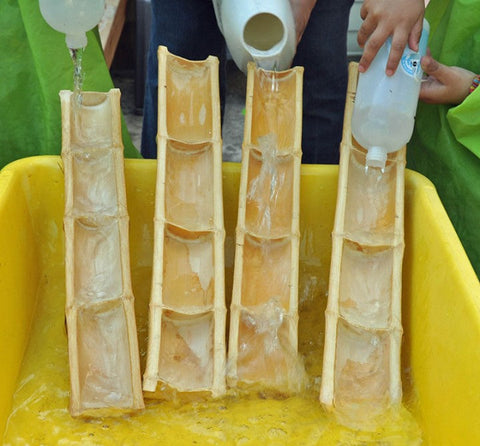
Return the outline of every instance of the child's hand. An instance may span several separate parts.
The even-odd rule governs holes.
[[[412,50],[417,51],[422,29],[425,6],[423,0],[365,0],[362,6],[360,14],[364,21],[358,32],[357,40],[360,46],[364,48],[363,54],[359,62],[359,72],[366,71],[380,48],[388,37],[392,36],[392,44],[386,70],[386,75],[393,75],[397,67],[407,43]]]
[[[455,66],[447,66],[442,64],[437,61],[428,53],[422,58],[421,63],[423,71],[428,75],[427,79],[422,82],[419,99],[423,101],[429,103],[458,104],[462,102],[469,93],[470,86],[475,76],[474,72]]]

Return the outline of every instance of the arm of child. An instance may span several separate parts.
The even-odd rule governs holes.
[[[412,50],[417,51],[421,34],[425,9],[424,0],[364,0],[360,13],[363,22],[358,33],[357,40],[360,46],[364,48],[363,54],[359,62],[359,72],[365,72],[380,48],[388,37],[392,36],[392,44],[386,70],[386,75],[393,75],[397,67],[407,42]]]
[[[292,11],[294,17],[296,32],[297,40],[297,44],[299,43],[302,37],[310,17],[312,9],[313,9],[316,3],[316,0],[290,0]]]
[[[472,72],[466,69],[454,66],[447,66],[438,62],[429,53],[421,59],[422,70],[429,76],[422,82],[419,99],[428,103],[459,104],[467,97],[476,75]]]

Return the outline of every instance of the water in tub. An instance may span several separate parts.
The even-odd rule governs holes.
[[[321,334],[326,290],[325,278],[318,267],[318,260],[303,253],[300,268],[300,312],[299,353],[305,360],[309,383],[304,394],[285,399],[264,399],[254,395],[238,397],[231,393],[220,399],[191,402],[146,400],[146,410],[137,415],[115,419],[109,418],[86,421],[72,418],[68,412],[69,396],[68,352],[64,318],[63,249],[57,249],[48,262],[38,292],[38,302],[28,345],[14,396],[3,445],[51,445],[100,444],[104,446],[155,444],[161,439],[163,444],[187,445],[195,444],[238,445],[276,444],[327,445],[412,446],[421,444],[421,432],[414,418],[404,408],[397,415],[387,416],[375,432],[349,429],[338,424],[325,413],[318,400],[319,382],[321,378],[322,344]],[[148,313],[151,276],[143,269],[134,267],[132,275],[137,313],[141,316]],[[138,326],[140,349],[142,356],[146,350],[147,317],[140,317]],[[408,370],[404,369],[404,383],[408,386]],[[312,237],[307,237],[311,243],[317,243]],[[321,316],[312,318],[312,312]]]

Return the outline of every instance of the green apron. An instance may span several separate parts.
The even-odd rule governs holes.
[[[408,167],[421,173],[432,181],[478,276],[480,276],[480,88],[478,88],[458,106],[438,105],[419,103],[417,112],[415,129],[407,151]],[[480,0],[431,0],[427,8],[426,17],[431,26],[429,45],[433,56],[443,64],[463,67],[480,74]]]
[[[54,30],[45,22],[40,12],[38,0],[0,0],[0,169],[13,160],[29,156],[47,154],[61,154],[61,117],[59,91],[63,89],[73,90],[73,63],[65,43],[65,35]],[[84,53],[82,66],[85,74],[83,90],[108,91],[113,85],[97,33],[88,32],[88,44]],[[133,145],[124,123],[122,121],[123,137],[126,157],[141,157]]]

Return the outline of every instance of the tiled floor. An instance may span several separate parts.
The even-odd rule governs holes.
[[[246,84],[246,76],[240,71],[236,67],[233,62],[229,62],[228,68],[227,85],[227,94],[222,132],[223,140],[223,160],[238,162],[241,160],[241,147],[243,136],[243,131],[244,117],[243,113],[245,100]],[[135,86],[134,73],[129,71],[123,72],[120,71],[111,73],[114,84],[122,91],[121,102],[123,114],[133,142],[136,147],[140,150],[142,122],[143,116],[136,111],[134,94]]]

